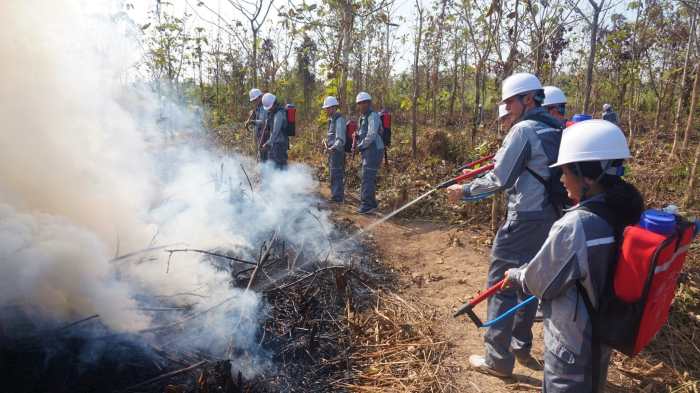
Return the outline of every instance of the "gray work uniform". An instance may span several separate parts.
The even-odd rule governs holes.
[[[371,109],[360,117],[357,138],[357,148],[360,150],[362,158],[362,169],[361,200],[360,211],[378,208],[378,203],[375,196],[376,192],[376,184],[378,171],[381,165],[382,159],[384,152],[384,145],[381,136],[381,122],[378,114]]]
[[[618,125],[618,121],[619,122],[617,113],[612,110],[607,110],[609,111],[604,111],[602,115],[602,119],[611,122],[616,125]]]
[[[562,131],[535,120],[523,120],[513,125],[494,158],[495,166],[493,170],[463,187],[466,196],[504,190],[508,200],[507,218],[497,232],[492,246],[491,261],[487,281],[487,287],[493,286],[504,277],[505,271],[524,265],[533,258],[545,240],[551,226],[557,218],[557,214],[549,199],[546,189],[527,169],[528,168],[545,180],[550,178],[549,164],[556,159],[557,152],[548,152],[540,141],[544,134]],[[514,317],[488,328],[484,337],[486,349],[485,360],[488,366],[503,373],[510,374],[514,367],[514,352],[523,356],[529,354],[532,344],[532,327],[538,303],[533,303],[522,309]],[[489,298],[487,308],[487,316],[490,321],[526,298],[525,294],[516,288],[509,288]],[[534,108],[526,113],[524,119],[532,115],[551,117],[543,108]],[[551,123],[558,123],[553,117]]]
[[[344,199],[344,183],[345,161],[346,127],[346,121],[342,114],[336,111],[329,120],[326,145],[329,150],[329,165],[331,189],[331,199],[337,202],[342,202]]]
[[[586,210],[580,209],[580,205],[571,209],[553,225],[547,239],[535,257],[523,267],[510,271],[509,275],[524,292],[534,295],[540,299],[543,313],[545,356],[543,392],[569,393],[588,392],[602,392],[605,385],[611,349],[600,345],[594,350],[592,340],[592,326],[589,314],[581,291],[585,292],[593,307],[597,307],[612,261],[615,242],[613,228],[602,218]],[[600,194],[581,204],[604,201]],[[593,369],[598,366],[598,381],[593,381]],[[598,354],[598,359],[593,359],[593,354]]]
[[[260,147],[265,143],[266,139],[266,124],[268,113],[262,105],[258,105],[255,109],[254,125],[255,125],[254,135],[256,143],[256,148],[258,151],[260,161],[263,162],[267,161],[268,157],[267,151]]]
[[[286,124],[287,124],[286,111],[280,107],[268,115],[268,123],[271,124],[270,129],[270,136],[267,143],[268,149],[269,159],[273,161],[276,168],[281,169],[286,168],[288,160],[289,138],[285,132]]]

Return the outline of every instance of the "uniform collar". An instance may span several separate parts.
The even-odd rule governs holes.
[[[600,203],[605,201],[605,193],[600,193],[585,200],[580,202],[576,205],[569,208],[564,209],[564,212],[567,212],[575,210],[581,207],[591,203],[596,203],[596,202]]]

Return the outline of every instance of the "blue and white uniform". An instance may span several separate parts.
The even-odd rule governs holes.
[[[326,145],[329,150],[329,165],[332,200],[339,202],[344,201],[344,183],[345,161],[346,127],[346,121],[340,112],[336,111],[329,120]]]
[[[287,117],[285,109],[279,106],[276,110],[268,115],[268,122],[270,125],[270,136],[267,143],[268,149],[269,159],[275,163],[275,167],[281,169],[286,168],[288,159],[289,139],[288,135],[285,132],[287,121]]]
[[[375,196],[376,192],[376,183],[378,171],[381,165],[382,159],[384,152],[384,146],[381,135],[381,121],[379,115],[370,108],[366,113],[362,114],[359,120],[359,124],[357,136],[357,148],[361,151],[362,161],[361,205],[360,211],[370,210],[378,207],[378,203]]]
[[[545,188],[527,169],[531,170],[545,180],[550,178],[549,165],[555,161],[559,151],[547,151],[541,140],[551,133],[561,133],[561,129],[533,120],[522,120],[513,125],[494,158],[495,166],[493,170],[463,187],[465,196],[476,195],[504,190],[508,198],[507,218],[499,229],[493,242],[487,287],[493,286],[502,279],[507,270],[519,267],[530,261],[537,253],[547,237],[549,230],[558,217]],[[528,356],[532,345],[532,327],[538,303],[533,303],[516,314],[515,318],[506,320],[489,328],[484,336],[486,351],[484,358],[487,366],[503,374],[512,374],[516,355]],[[525,294],[516,287],[499,292],[488,299],[487,316],[490,321],[526,298]],[[535,116],[545,117],[553,124],[559,123],[540,106],[523,114],[525,119]]]
[[[596,343],[597,347],[594,351],[592,339],[592,324],[581,290],[585,292],[593,307],[597,307],[614,255],[615,240],[613,228],[601,217],[581,207],[589,203],[603,203],[603,195],[600,194],[568,210],[564,216],[553,225],[544,244],[532,260],[524,266],[509,271],[509,276],[524,293],[534,295],[540,299],[544,318],[545,369],[544,374],[543,392],[569,393],[588,392],[602,392],[605,384],[610,355],[609,349]],[[593,365],[598,365],[598,381],[593,381]],[[593,359],[595,353],[599,359]]]
[[[266,140],[265,129],[266,131],[266,122],[268,117],[268,113],[260,103],[255,109],[254,123],[255,127],[254,131],[254,135],[256,143],[256,148],[258,149],[260,157],[260,161],[263,162],[267,161],[268,157],[267,151],[261,148]]]

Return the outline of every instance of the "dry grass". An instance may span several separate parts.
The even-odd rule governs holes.
[[[350,314],[347,319],[351,326],[352,342],[355,347],[349,361],[353,363],[351,379],[336,381],[335,386],[355,392],[451,392],[456,391],[451,382],[450,370],[444,363],[448,348],[448,343],[440,338],[434,327],[436,321],[435,313],[414,299],[405,300],[394,292],[375,292],[376,300],[374,307],[358,315]]]

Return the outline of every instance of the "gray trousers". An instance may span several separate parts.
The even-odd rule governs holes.
[[[259,159],[260,162],[266,162],[268,159],[268,149],[264,149],[262,148],[263,136],[263,130],[261,129],[256,129],[255,136],[255,141],[256,147],[258,151]]]
[[[530,261],[536,254],[544,242],[555,219],[551,217],[543,220],[517,220],[509,219],[499,228],[492,247],[491,264],[489,269],[487,286],[491,287],[504,278],[504,273],[511,268],[517,268]],[[515,361],[514,353],[525,355],[529,354],[532,344],[532,327],[538,303],[534,302],[518,311],[513,318],[508,318],[493,326],[489,327],[484,337],[486,352],[485,356],[486,364],[496,370],[508,374],[512,373]],[[511,287],[489,298],[487,305],[487,316],[488,320],[494,319],[528,297],[520,288]]]
[[[342,202],[344,199],[344,184],[345,162],[345,150],[341,147],[340,149],[329,152],[330,183],[331,185],[331,199],[335,201]]]
[[[599,346],[598,355],[598,362],[594,362],[591,346],[587,344],[579,355],[575,355],[563,347],[551,348],[546,348],[544,355],[544,378],[542,388],[542,393],[578,393],[583,392],[600,393],[604,392],[611,353],[610,348],[603,346]],[[593,367],[598,367],[597,380],[594,380]]]
[[[365,210],[379,207],[375,196],[376,192],[376,184],[378,171],[381,165],[384,151],[383,149],[377,149],[373,143],[372,145],[361,152],[362,158],[362,171],[361,194],[361,202],[360,209]]]
[[[268,161],[268,150],[266,149],[259,148],[259,158],[261,163]]]
[[[288,159],[288,151],[289,145],[287,141],[283,143],[272,143],[271,147],[269,151],[269,159],[273,161],[277,169],[283,169],[287,167]]]

